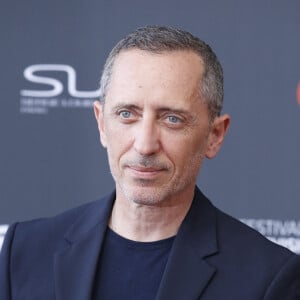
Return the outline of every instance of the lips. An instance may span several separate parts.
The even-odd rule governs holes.
[[[135,171],[140,172],[156,172],[164,170],[161,168],[147,167],[133,166],[129,166],[129,168]]]
[[[133,176],[134,177],[141,179],[153,179],[159,175],[165,170],[164,168],[152,167],[134,166],[127,166],[127,168]]]

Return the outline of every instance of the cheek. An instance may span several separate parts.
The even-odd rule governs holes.
[[[166,140],[163,147],[163,152],[177,169],[182,169],[186,163],[189,159],[193,152],[190,147],[189,147],[187,142],[182,140],[175,143],[169,140],[169,141]]]
[[[194,167],[186,165],[192,163],[197,165],[197,166],[201,164],[201,162],[205,155],[207,140],[206,138],[199,136],[196,137],[188,137],[180,139],[173,139],[165,140],[164,148],[165,152],[171,161],[172,161],[176,168],[181,169],[189,167]]]
[[[128,150],[130,143],[128,132],[125,131],[127,130],[119,130],[118,128],[114,128],[114,126],[109,126],[111,127],[107,127],[105,132],[106,146],[108,153],[111,159],[115,160],[119,160],[122,155]]]

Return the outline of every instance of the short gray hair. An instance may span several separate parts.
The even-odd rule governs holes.
[[[114,63],[116,58],[121,51],[132,49],[138,49],[154,53],[160,53],[177,50],[189,50],[194,52],[200,56],[204,64],[204,71],[202,81],[200,84],[200,95],[203,100],[208,106],[211,119],[213,119],[221,113],[223,101],[223,72],[222,67],[216,55],[211,48],[211,47],[201,40],[190,33],[173,27],[157,26],[147,26],[138,29],[128,35],[117,43],[115,47],[111,51],[105,63],[100,82],[100,102],[104,103],[111,77]]]

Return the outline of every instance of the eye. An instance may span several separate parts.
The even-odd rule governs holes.
[[[119,114],[122,118],[127,119],[131,117],[132,115],[130,111],[125,110],[120,112],[119,113]]]
[[[180,121],[180,119],[176,116],[170,115],[172,116],[168,116],[168,121],[171,123],[179,123]]]

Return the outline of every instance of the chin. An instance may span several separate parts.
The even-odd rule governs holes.
[[[146,187],[132,187],[130,188],[126,188],[122,189],[122,191],[126,199],[129,201],[139,205],[154,206],[156,206],[164,202],[168,197],[166,191],[160,188]]]

